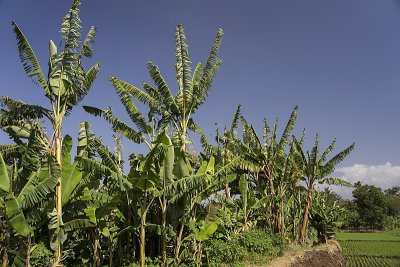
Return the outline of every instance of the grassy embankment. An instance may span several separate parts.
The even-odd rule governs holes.
[[[400,267],[400,230],[391,230],[393,231],[375,232],[364,232],[360,233],[354,232],[343,232],[337,233],[337,238],[340,242],[347,260],[347,267]]]

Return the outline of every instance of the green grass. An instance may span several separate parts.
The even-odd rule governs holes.
[[[340,242],[347,260],[347,267],[400,267],[400,230],[393,230],[395,231],[375,232],[365,232],[361,233],[351,232],[343,232],[337,233],[336,237]]]
[[[368,257],[352,256],[348,256],[347,259],[347,266],[350,267],[399,267],[400,261],[399,259],[394,258]]]
[[[386,256],[391,257],[400,256],[400,242],[392,241],[351,241],[342,241],[341,244],[345,255],[356,255],[377,256]]]
[[[390,230],[392,231],[388,231],[366,232],[340,232],[336,233],[336,238],[341,241],[346,240],[360,240],[391,241],[400,241],[400,230]]]

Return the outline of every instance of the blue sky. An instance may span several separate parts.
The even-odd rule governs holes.
[[[150,60],[157,64],[171,88],[176,89],[175,75],[173,71],[174,57],[174,32],[177,24],[184,25],[193,63],[205,60],[218,28],[222,27],[225,33],[220,53],[223,62],[208,100],[196,114],[195,118],[209,137],[216,129],[215,122],[220,125],[229,124],[237,105],[241,103],[244,116],[260,130],[264,115],[272,123],[277,115],[282,129],[295,105],[299,106],[296,134],[306,128],[308,144],[310,148],[316,132],[320,135],[321,143],[326,146],[332,138],[337,137],[337,152],[356,141],[356,150],[340,165],[342,172],[338,174],[352,181],[357,177],[378,185],[387,175],[393,178],[388,186],[400,184],[400,138],[400,2],[396,0],[302,0],[265,0],[237,1],[219,0],[185,1],[181,0],[115,1],[82,1],[81,16],[85,33],[92,24],[98,26],[98,34],[94,48],[94,58],[86,63],[102,62],[102,71],[88,96],[81,104],[113,108],[122,118],[127,118],[107,78],[114,75],[139,87],[143,81],[150,81],[145,62]],[[71,1],[44,1],[0,0],[0,94],[23,100],[30,103],[45,104],[46,100],[39,87],[35,86],[25,75],[18,57],[16,43],[11,26],[12,19],[18,24],[30,42],[45,72],[48,58],[48,40],[52,39],[57,43],[60,38],[59,30],[61,19],[67,11]],[[64,123],[64,133],[76,135],[79,121],[90,120],[97,135],[101,135],[107,144],[112,144],[112,133],[109,126],[102,119],[94,119],[78,106]],[[126,144],[126,153],[139,149]],[[7,143],[7,136],[0,134],[0,143]],[[368,174],[356,176],[363,171]],[[384,170],[376,174],[375,169]]]

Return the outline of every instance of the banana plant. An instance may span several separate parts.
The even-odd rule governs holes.
[[[204,242],[210,239],[213,234],[217,231],[218,227],[221,223],[221,221],[217,215],[219,209],[217,205],[209,204],[207,212],[201,215],[197,219],[191,218],[188,224],[193,236],[193,245],[195,253],[194,254],[194,261],[197,266],[201,266],[202,261],[203,257],[203,250]]]
[[[241,205],[240,210],[242,214],[243,218],[243,227],[238,231],[249,231],[256,222],[256,220],[252,219],[252,216],[255,215],[256,211],[267,204],[270,200],[270,196],[265,196],[261,198],[257,198],[254,193],[254,189],[252,187],[249,179],[248,174],[245,174],[240,177],[239,181],[239,185]]]
[[[335,231],[336,223],[343,214],[345,210],[338,205],[336,201],[329,205],[328,204],[325,197],[323,193],[319,192],[315,195],[314,205],[311,207],[310,216],[311,225],[317,230],[318,240],[321,243],[326,243],[328,239],[333,238]]]
[[[220,67],[221,61],[217,56],[223,33],[222,29],[218,30],[217,35],[213,44],[207,60],[205,64],[198,63],[193,72],[191,68],[191,60],[189,54],[185,33],[182,25],[178,25],[176,29],[175,40],[175,50],[176,62],[175,66],[178,89],[175,96],[168,86],[158,67],[151,61],[148,62],[149,73],[156,88],[147,82],[143,83],[143,90],[113,76],[112,75],[109,79],[118,92],[122,91],[127,92],[139,101],[145,104],[150,108],[149,117],[151,117],[155,114],[161,117],[158,123],[173,126],[175,139],[179,142],[181,150],[185,150],[188,141],[187,134],[192,116],[196,111],[205,101],[211,88],[212,83],[217,71]],[[145,134],[147,129],[141,129]]]
[[[305,153],[301,144],[295,137],[293,137],[295,148],[298,152],[296,162],[302,168],[303,176],[302,178],[305,183],[307,191],[303,215],[303,218],[300,230],[299,237],[300,241],[304,243],[306,235],[307,225],[310,209],[312,206],[314,189],[317,183],[322,184],[347,186],[351,186],[351,184],[339,178],[329,177],[328,176],[335,171],[335,166],[342,161],[353,150],[355,145],[354,143],[329,159],[328,158],[333,151],[337,139],[333,139],[326,149],[320,155],[319,138],[318,134],[316,134],[314,147]]]
[[[82,29],[79,14],[79,10],[80,0],[74,0],[70,9],[63,19],[61,26],[61,31],[63,35],[60,45],[62,50],[60,52],[52,40],[49,41],[49,49],[48,72],[47,79],[30,44],[18,25],[12,21],[13,30],[16,36],[20,60],[28,77],[32,79],[34,83],[40,86],[43,90],[46,97],[49,101],[50,105],[49,109],[35,105],[30,105],[13,100],[9,98],[3,98],[3,102],[7,108],[14,109],[18,108],[18,111],[28,115],[37,114],[47,119],[52,126],[53,132],[48,139],[50,140],[48,148],[55,157],[59,165],[62,166],[62,127],[64,118],[71,113],[72,109],[85,97],[98,73],[100,68],[99,62],[97,63],[86,72],[81,63],[83,57],[91,58],[93,53],[91,46],[94,42],[94,38],[96,34],[96,27],[91,27],[85,39],[81,42],[81,33]],[[56,209],[57,221],[62,222],[62,176],[61,172],[57,182],[56,193]],[[62,259],[62,250],[61,233],[57,238],[57,244],[55,248],[55,264],[61,263]]]
[[[185,228],[190,226],[190,221],[196,221],[202,211],[202,202],[216,192],[222,189],[226,183],[232,182],[236,176],[232,175],[223,176],[223,174],[230,174],[233,168],[234,164],[237,164],[237,159],[233,161],[229,164],[224,166],[215,165],[215,160],[212,156],[208,161],[203,161],[201,167],[196,170],[192,170],[189,165],[182,164],[177,158],[175,161],[175,168],[180,170],[175,170],[175,176],[176,180],[167,185],[165,189],[160,192],[160,194],[166,194],[170,208],[169,212],[174,215],[173,221],[177,222],[174,226],[176,233],[174,249],[174,257],[175,265],[181,264],[182,256],[185,251],[180,251],[185,242],[189,242],[191,238],[186,234]],[[187,174],[180,177],[181,174]]]
[[[224,154],[230,153],[241,158],[236,167],[238,173],[247,173],[252,184],[254,184],[256,192],[263,196],[270,196],[268,208],[265,214],[271,214],[272,217],[270,224],[275,232],[283,232],[283,225],[280,219],[284,217],[280,208],[284,191],[282,185],[288,183],[293,176],[290,170],[293,165],[287,152],[290,141],[290,133],[292,132],[297,116],[297,107],[294,108],[280,138],[278,139],[277,132],[278,120],[275,121],[272,132],[265,118],[262,137],[259,136],[253,125],[249,124],[245,118],[241,115],[240,105],[234,116],[230,129],[224,131],[224,136],[218,136],[218,139],[222,139],[225,149],[229,151]],[[236,131],[240,122],[242,125],[242,139],[239,138]]]
[[[46,202],[42,200],[52,193],[57,183],[57,176],[60,171],[58,164],[52,157],[48,157],[43,163],[40,168],[30,174],[27,178],[25,184],[21,183],[22,177],[22,169],[17,169],[17,163],[15,159],[12,167],[6,165],[2,153],[0,153],[0,178],[1,182],[0,191],[0,196],[5,195],[1,202],[4,203],[5,213],[9,224],[15,231],[19,235],[27,239],[26,257],[24,260],[27,266],[30,266],[30,256],[34,247],[31,246],[31,238],[34,234],[34,229],[39,226],[38,222],[36,218],[41,215],[38,207],[43,206]],[[14,261],[20,259],[20,253],[15,252]],[[50,169],[51,176],[48,175]],[[9,231],[8,235],[13,234]],[[17,185],[22,186],[17,188]]]

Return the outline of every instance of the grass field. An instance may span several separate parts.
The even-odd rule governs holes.
[[[375,232],[366,232],[362,233],[348,232],[343,232],[337,233],[336,237],[340,242],[347,260],[347,267],[400,267],[400,230],[393,230],[395,231]]]

